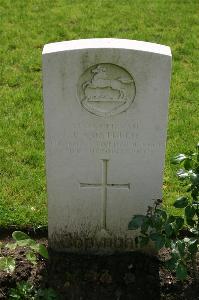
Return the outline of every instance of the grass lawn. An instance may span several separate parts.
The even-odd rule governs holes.
[[[198,140],[199,115],[198,78],[199,61],[198,57],[199,9],[199,0],[84,0],[80,1],[72,0],[0,0],[0,34],[1,38],[0,57],[0,198],[0,226],[14,225],[27,225],[38,226],[47,224],[47,220],[44,151],[44,137],[42,91],[41,56],[43,45],[47,43],[72,39],[102,37],[115,37],[140,40],[169,45],[173,54],[173,65],[169,114],[169,121],[166,164],[164,182],[164,197],[165,205],[170,209],[170,205],[181,192],[180,186],[175,176],[174,168],[169,162],[171,155],[193,149]]]

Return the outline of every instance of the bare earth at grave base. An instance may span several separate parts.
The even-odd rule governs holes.
[[[157,257],[148,256],[145,254],[136,252],[123,254],[117,254],[106,256],[83,255],[73,254],[63,254],[50,252],[50,257],[49,262],[39,258],[36,267],[25,260],[25,249],[17,249],[12,252],[6,254],[12,254],[16,259],[17,264],[16,269],[12,275],[9,275],[4,272],[0,272],[0,299],[8,299],[8,289],[15,287],[17,282],[24,281],[28,281],[35,286],[39,288],[54,288],[59,294],[58,299],[62,300],[125,300],[165,299],[172,300],[185,299],[194,300],[199,299],[199,288],[194,284],[193,279],[190,275],[184,283],[175,280],[175,276],[163,268],[163,260],[169,255],[165,250]],[[37,241],[47,244],[47,238],[42,238]],[[7,244],[8,238],[4,237],[0,239]]]

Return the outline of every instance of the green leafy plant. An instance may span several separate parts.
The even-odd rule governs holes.
[[[188,266],[190,262],[192,263],[193,271],[196,281],[199,281],[198,273],[197,270],[196,257],[199,246],[199,144],[198,144],[195,152],[190,152],[186,154],[179,154],[172,159],[172,164],[181,164],[182,168],[177,173],[178,178],[183,181],[187,188],[187,194],[177,199],[173,205],[176,209],[183,209],[183,216],[171,215],[163,208],[160,206],[163,201],[159,199],[155,201],[154,207],[149,207],[146,215],[135,215],[127,227],[131,230],[135,230],[139,229],[140,233],[136,239],[136,244],[142,247],[147,245],[151,241],[153,241],[155,248],[159,250],[164,247],[171,250],[171,258],[166,262],[166,266],[171,270],[176,272],[176,276],[179,280],[183,280],[187,278],[188,270]],[[182,227],[186,228],[186,237],[183,236],[182,231]]]
[[[4,243],[0,243],[0,270],[4,271],[8,273],[12,273],[15,269],[15,262],[14,258],[13,258],[9,256],[5,256],[2,254],[3,244]]]
[[[30,283],[21,281],[23,282],[21,282],[17,283],[16,288],[14,288],[10,289],[9,298],[7,299],[15,299],[24,300],[28,299],[33,300],[35,299],[34,294],[34,287]]]
[[[4,246],[2,242],[0,245],[0,251],[1,249],[0,258],[0,270],[4,271],[8,273],[12,273],[15,269],[16,263],[15,264],[15,259],[11,256],[7,256],[3,255],[3,247],[7,248],[11,250],[17,249],[15,248],[18,247],[25,247],[26,251],[26,259],[32,263],[34,266],[37,262],[37,254],[41,255],[44,258],[48,259],[48,252],[46,247],[42,244],[38,243],[34,240],[29,237],[26,233],[19,231],[14,231],[12,235],[13,238],[15,242],[13,243],[9,243]]]
[[[30,300],[58,300],[58,294],[51,288],[41,289],[37,290],[34,286],[27,282],[22,281],[22,282],[17,283],[16,287],[11,289],[10,290],[9,295],[9,299]]]

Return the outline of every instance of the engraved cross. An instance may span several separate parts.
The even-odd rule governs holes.
[[[85,188],[92,188],[101,187],[101,192],[102,210],[101,223],[102,229],[105,229],[106,231],[107,223],[106,225],[107,209],[107,190],[109,187],[114,188],[122,189],[122,188],[130,190],[130,183],[124,184],[120,184],[108,183],[108,164],[109,160],[105,159],[103,159],[102,162],[102,179],[101,183],[80,183],[80,187]]]

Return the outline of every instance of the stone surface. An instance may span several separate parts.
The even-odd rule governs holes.
[[[88,40],[78,40],[45,45],[43,52],[43,82],[45,117],[45,135],[48,201],[49,217],[49,242],[52,248],[59,250],[96,251],[101,249],[124,250],[133,247],[132,231],[128,231],[128,224],[133,214],[144,214],[154,200],[161,197],[162,179],[164,163],[167,121],[167,114],[169,90],[171,67],[171,55],[170,48],[166,46],[136,41],[117,39],[92,39]]]

